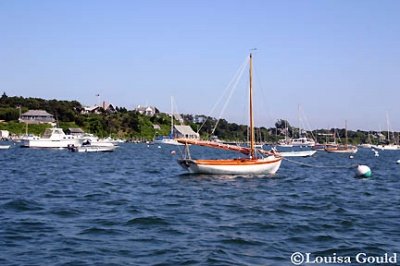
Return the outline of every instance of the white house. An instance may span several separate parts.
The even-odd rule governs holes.
[[[97,105],[91,106],[82,107],[84,108],[81,110],[81,114],[100,114],[101,112],[101,108],[107,112],[112,113],[113,113],[116,111],[113,105],[105,102],[104,100],[102,106]]]
[[[135,109],[135,111],[141,114],[148,116],[153,116],[155,115],[157,111],[155,107],[149,106],[145,107],[147,106],[142,106],[138,105]]]

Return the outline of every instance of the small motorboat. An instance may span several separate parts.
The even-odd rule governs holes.
[[[80,146],[69,146],[68,149],[73,152],[112,152],[119,146],[110,146],[92,145],[84,145]]]

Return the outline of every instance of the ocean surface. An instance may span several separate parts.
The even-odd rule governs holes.
[[[179,147],[139,144],[122,144],[114,153],[74,153],[63,150],[26,149],[15,146],[8,150],[0,150],[0,265],[293,265],[290,258],[294,252],[309,253],[311,257],[354,256],[361,252],[371,256],[381,256],[400,252],[400,163],[400,152],[382,151],[377,158],[371,150],[361,148],[352,160],[348,155],[330,154],[319,151],[314,158],[292,158],[283,162],[276,176],[258,177],[189,175],[175,161],[181,156]],[[192,156],[207,158],[223,156],[224,152],[198,147],[191,147]],[[370,166],[374,176],[365,179],[355,178],[355,165],[360,163]]]

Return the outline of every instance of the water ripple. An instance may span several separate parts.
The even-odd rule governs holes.
[[[334,253],[352,256],[360,252],[380,256],[387,252],[398,252],[400,217],[400,188],[399,167],[395,162],[400,154],[383,152],[378,159],[369,150],[360,150],[355,159],[350,161],[347,157],[318,152],[315,158],[297,159],[309,164],[330,165],[368,164],[372,168],[373,177],[369,179],[354,179],[354,170],[301,167],[284,161],[277,175],[259,178],[194,175],[185,174],[176,162],[176,156],[170,155],[171,147],[124,144],[116,152],[107,154],[80,154],[57,150],[10,149],[1,153],[2,173],[0,181],[0,240],[2,251],[0,258],[0,265],[290,265],[290,255],[296,251],[329,256]],[[193,146],[192,153],[204,158],[220,156],[222,152]]]

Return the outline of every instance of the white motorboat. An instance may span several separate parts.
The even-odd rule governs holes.
[[[81,146],[76,147],[74,146],[70,146],[69,149],[70,151],[77,152],[112,152],[119,147],[114,145],[112,146],[107,146],[89,145],[83,145]]]
[[[85,134],[81,136],[82,140],[82,145],[89,145],[101,147],[112,147],[117,146],[109,139],[101,139],[97,137],[92,134]]]
[[[0,150],[5,150],[10,148],[10,145],[0,145]]]
[[[277,152],[278,154],[279,155],[283,157],[310,157],[314,155],[317,151],[315,150],[307,150],[305,151],[297,151],[281,152]]]
[[[55,128],[50,128],[46,129],[42,137],[36,138],[29,138],[25,140],[23,146],[30,148],[68,148],[68,146],[82,146],[82,138],[70,135],[66,135],[61,128],[57,128],[53,127]]]
[[[311,139],[304,137],[299,137],[301,138],[291,139],[293,140],[289,143],[293,146],[303,146],[301,147],[308,146],[313,146],[315,145],[315,141]]]

